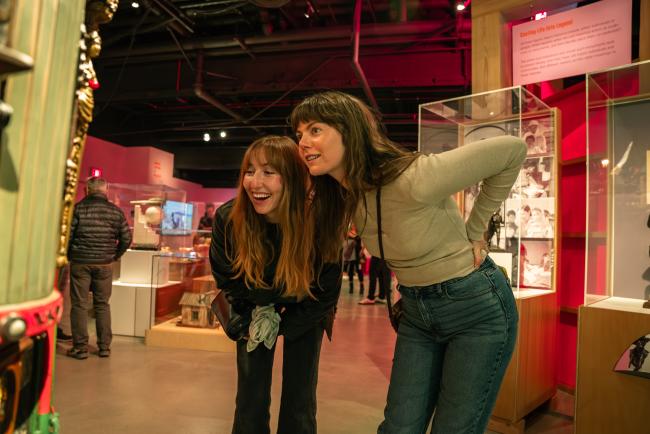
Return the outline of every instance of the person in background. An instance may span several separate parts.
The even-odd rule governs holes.
[[[429,155],[407,152],[387,138],[377,117],[360,99],[344,93],[331,91],[307,97],[293,109],[290,119],[305,163],[313,177],[330,177],[340,184],[347,217],[353,221],[368,251],[375,256],[383,256],[397,278],[403,309],[399,325],[384,420],[377,429],[379,433],[425,433],[430,422],[432,434],[482,433],[485,429],[515,345],[518,323],[518,316],[514,295],[506,277],[488,256],[484,234],[488,220],[508,196],[526,156],[527,146],[521,139],[510,136],[495,137],[464,145],[450,151]],[[452,196],[477,183],[483,183],[468,219],[465,223]]]
[[[367,298],[359,301],[359,305],[372,305],[376,303],[386,303],[386,297],[389,291],[391,291],[391,273],[385,261],[380,258],[371,255],[369,270],[369,289]],[[379,283],[379,291],[378,298],[374,298],[378,281]]]
[[[71,310],[70,295],[70,265],[68,264],[58,269],[57,279],[57,283],[56,287],[62,295],[63,303],[63,310],[61,318],[57,328],[57,341],[66,342],[72,341],[70,315]]]
[[[215,206],[211,203],[207,203],[206,206],[204,215],[200,219],[198,227],[199,230],[210,230],[212,229],[215,210]]]
[[[234,310],[242,315],[251,315],[251,321],[248,335],[237,341],[237,392],[232,434],[269,434],[272,369],[277,336],[284,335],[282,389],[277,433],[282,434],[316,434],[316,389],[323,330],[331,338],[335,310],[341,288],[341,247],[344,226],[331,224],[341,220],[342,210],[328,205],[333,184],[312,183],[294,141],[287,137],[267,136],[253,142],[245,153],[241,167],[237,197],[221,206],[216,212],[210,250],[210,260],[217,287],[225,292]]]
[[[344,261],[344,270],[348,273],[349,287],[349,292],[351,295],[354,291],[354,279],[355,275],[358,277],[360,289],[360,293],[362,296],[364,292],[363,269],[363,264],[365,260],[361,239],[353,227],[348,233],[345,241],[344,242],[343,257]]]
[[[110,305],[109,301],[112,289],[112,263],[116,261],[126,252],[132,241],[132,235],[125,216],[120,208],[108,201],[107,194],[108,187],[105,179],[98,177],[92,177],[87,180],[85,198],[76,204],[71,225],[68,255],[70,266],[71,323],[73,347],[67,352],[67,356],[80,360],[88,358],[87,306],[88,292],[92,291],[95,316],[98,351],[99,357],[109,357],[112,338]]]

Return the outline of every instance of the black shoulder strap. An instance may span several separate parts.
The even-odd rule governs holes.
[[[383,239],[382,229],[381,222],[381,186],[378,186],[376,193],[376,208],[378,232],[378,240],[380,252],[381,259],[384,260]]]
[[[384,254],[383,243],[383,237],[381,221],[381,186],[378,186],[376,193],[376,205],[377,221],[378,241],[380,253],[380,257],[386,266]],[[389,313],[389,317],[392,317],[392,288],[389,287],[386,296],[387,306]]]

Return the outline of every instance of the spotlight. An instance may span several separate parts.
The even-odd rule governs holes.
[[[316,12],[316,10],[310,1],[305,2],[307,3],[306,9],[303,15],[306,19],[310,19]]]
[[[456,10],[460,12],[465,10],[470,6],[471,2],[471,0],[457,0],[456,3]]]
[[[222,139],[227,137],[227,132],[225,130],[221,130],[219,134],[219,135]]]
[[[131,4],[132,7],[136,9],[140,7],[140,5],[137,1],[133,1]]]
[[[211,138],[209,133],[204,133],[203,138],[203,139],[205,142],[209,142]]]

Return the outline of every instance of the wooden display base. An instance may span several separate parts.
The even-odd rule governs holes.
[[[650,409],[650,380],[614,371],[614,367],[625,350],[638,338],[650,332],[650,312],[642,307],[643,300],[637,300],[613,297],[587,306],[581,306],[579,312],[579,328],[575,432],[577,434],[648,433],[650,428],[648,422],[648,409]]]
[[[518,293],[517,304],[520,318],[518,338],[513,356],[507,370],[488,426],[490,430],[504,434],[523,434],[525,427],[525,416],[554,396],[557,388],[554,362],[555,358],[555,339],[558,310],[556,303],[556,293],[548,291],[524,291]]]
[[[525,427],[525,421],[521,420],[512,423],[506,420],[493,416],[492,416],[488,423],[488,430],[503,434],[519,434],[524,433]]]
[[[220,327],[215,329],[180,327],[176,325],[178,319],[174,318],[153,327],[145,331],[145,341],[146,345],[175,348],[196,349],[201,350],[223,352],[235,352],[236,348],[236,344],[226,336]]]

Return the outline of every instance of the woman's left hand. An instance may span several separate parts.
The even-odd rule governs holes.
[[[472,245],[474,258],[474,268],[478,268],[483,262],[489,251],[488,246],[486,241],[480,240],[472,241]]]

